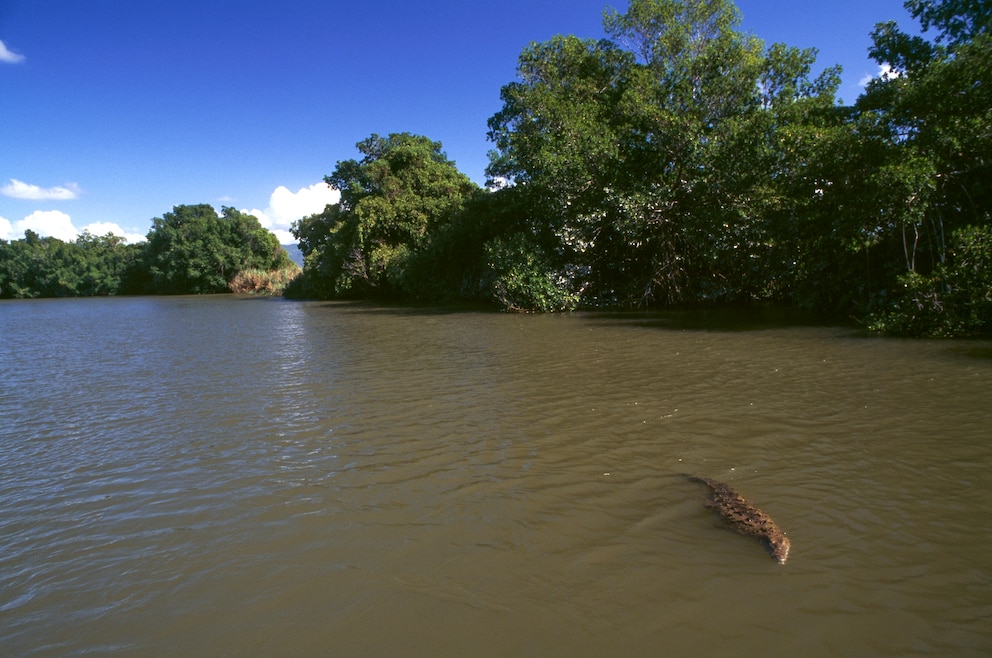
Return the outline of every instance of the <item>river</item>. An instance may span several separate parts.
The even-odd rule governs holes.
[[[992,643],[992,343],[872,339],[851,328],[693,313],[526,315],[216,296],[0,301],[0,653],[12,656],[117,655],[474,656],[825,656],[990,655]],[[754,538],[736,535],[704,506],[707,490],[684,473],[725,481],[772,516],[792,540],[789,561],[779,566]]]

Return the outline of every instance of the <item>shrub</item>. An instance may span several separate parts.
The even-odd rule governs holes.
[[[554,269],[541,249],[523,234],[519,233],[507,238],[496,238],[485,244],[485,255],[492,282],[491,287],[493,299],[506,310],[518,312],[548,312],[572,310],[577,305],[579,296],[567,288],[567,283]]]
[[[301,269],[295,263],[280,269],[269,271],[257,269],[249,269],[239,272],[228,285],[230,292],[244,294],[259,294],[277,296],[282,294],[284,290],[300,273]]]
[[[977,335],[992,333],[992,226],[969,226],[954,232],[951,236],[947,261],[936,267],[932,273],[925,276],[916,272],[909,272],[898,278],[901,287],[888,308],[872,317],[869,328],[874,331],[895,335],[943,337]]]

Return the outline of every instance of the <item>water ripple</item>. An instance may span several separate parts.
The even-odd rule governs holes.
[[[0,537],[0,645],[17,656],[87,653],[202,654],[610,655],[758,653],[770,646],[805,655],[934,653],[983,656],[992,647],[985,619],[992,615],[991,532],[980,520],[991,493],[992,365],[957,345],[864,340],[841,328],[772,328],[741,332],[672,329],[663,323],[588,316],[546,317],[442,313],[222,297],[51,301],[0,304]],[[778,567],[752,539],[729,533],[702,504],[705,492],[679,475],[685,471],[728,481],[774,516],[794,542],[788,566]]]

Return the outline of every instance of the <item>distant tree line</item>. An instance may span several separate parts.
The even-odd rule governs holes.
[[[877,331],[921,335],[969,335],[992,331],[992,19],[985,3],[968,0],[909,0],[904,4],[929,38],[907,34],[890,22],[875,26],[871,55],[888,72],[870,83],[852,106],[838,104],[839,67],[812,76],[816,51],[779,44],[768,46],[740,29],[740,13],[730,0],[632,0],[626,13],[607,12],[603,20],[609,38],[596,41],[564,36],[526,47],[519,58],[518,80],[501,88],[502,108],[490,121],[490,189],[480,190],[447,159],[439,142],[411,134],[374,135],[358,144],[362,159],[341,161],[325,180],[341,191],[341,202],[293,224],[305,261],[303,274],[287,288],[287,295],[324,298],[383,297],[410,300],[495,302],[508,310],[531,311],[766,302],[819,310],[860,320]]]
[[[219,215],[211,205],[177,205],[173,210],[154,220],[146,242],[129,245],[116,235],[95,236],[85,232],[74,241],[67,242],[51,237],[42,238],[29,229],[22,240],[0,241],[0,298],[65,297],[128,294],[191,294],[227,292],[250,272],[257,279],[265,279],[264,274],[296,269],[273,233],[263,228],[255,217],[225,206]],[[254,287],[265,288],[265,280],[254,280]]]

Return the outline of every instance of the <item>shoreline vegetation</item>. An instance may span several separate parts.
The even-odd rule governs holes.
[[[243,292],[321,299],[367,299],[406,303],[487,304],[513,313],[598,309],[778,306],[856,322],[876,333],[913,336],[986,336],[992,333],[992,19],[980,4],[954,0],[906,0],[905,6],[921,30],[917,36],[890,22],[874,25],[870,53],[883,71],[850,106],[839,101],[840,67],[813,74],[817,51],[764,42],[741,29],[741,14],[731,0],[632,0],[626,12],[605,11],[603,40],[561,36],[525,47],[518,60],[517,79],[501,88],[502,108],[489,120],[490,162],[486,188],[477,186],[447,158],[440,142],[409,133],[373,134],[356,145],[362,158],[339,161],[325,182],[341,192],[341,201],[292,225],[305,264],[294,269],[286,252],[255,218],[227,207],[179,206],[154,221],[147,242],[129,246],[114,236],[83,235],[70,244],[26,232],[24,240],[0,241],[0,297]]]
[[[239,272],[228,285],[230,292],[237,294],[252,294],[274,296],[282,296],[285,289],[290,282],[301,274],[302,270],[297,264],[293,263],[280,269],[268,271],[259,269],[249,269]]]
[[[160,218],[156,218],[145,242],[130,245],[115,235],[95,236],[85,232],[74,241],[65,242],[53,237],[41,237],[29,229],[22,240],[0,241],[0,298],[62,297],[149,294],[207,294],[237,291],[279,294],[290,279],[299,274],[299,269],[273,233],[262,227],[257,218],[228,207],[218,212],[208,204],[176,206]]]

